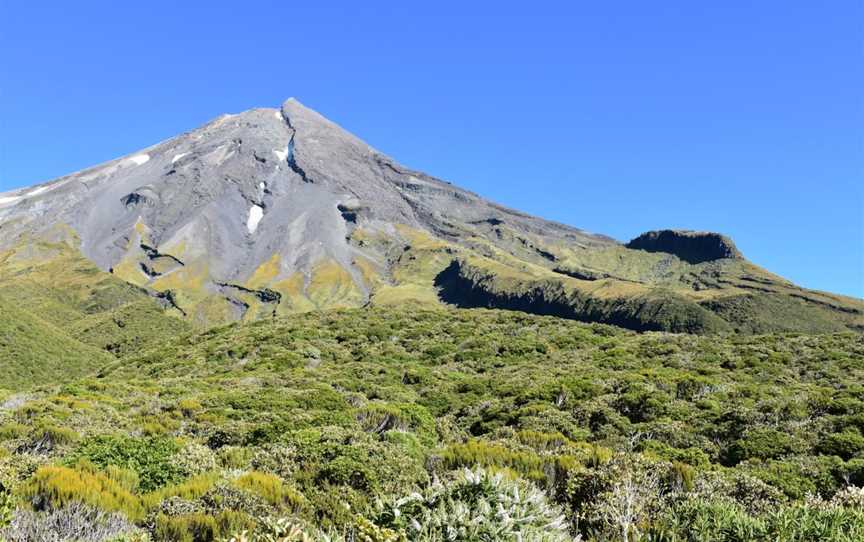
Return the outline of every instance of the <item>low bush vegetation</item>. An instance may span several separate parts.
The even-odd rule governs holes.
[[[490,540],[683,541],[855,541],[864,539],[864,340],[856,334],[703,337],[658,333],[636,334],[611,327],[498,311],[468,310],[414,310],[402,308],[316,313],[225,327],[179,337],[104,365],[97,374],[64,383],[13,389],[0,396],[0,540],[31,540],[60,519],[73,526],[99,516],[111,529],[74,534],[81,540],[217,541],[360,540],[375,541]]]

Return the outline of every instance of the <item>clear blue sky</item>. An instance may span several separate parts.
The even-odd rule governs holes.
[[[420,8],[414,2],[156,1],[143,2],[0,0],[0,191],[42,181],[122,155],[193,128],[222,113],[275,105],[292,95],[403,163],[456,183],[512,207],[625,240],[646,230],[667,227],[714,230],[730,234],[750,260],[808,287],[864,296],[864,4],[861,0],[783,1],[431,2]]]

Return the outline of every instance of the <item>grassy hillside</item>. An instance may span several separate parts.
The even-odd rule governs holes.
[[[181,337],[106,366],[95,376],[35,391],[0,408],[0,476],[21,525],[43,523],[61,513],[73,518],[112,515],[117,534],[145,531],[155,540],[212,540],[246,529],[251,537],[304,531],[313,539],[391,540],[474,540],[624,540],[690,540],[860,540],[864,533],[864,472],[864,339],[858,334],[774,335],[723,338],[659,333],[638,334],[611,327],[502,311],[409,309],[402,307],[305,314],[224,327]]]
[[[35,383],[58,383],[74,378],[80,377],[109,362],[110,356],[96,348],[77,341],[63,331],[23,310],[14,304],[0,298],[0,367],[2,374],[0,388],[13,389],[27,388]]]
[[[67,334],[67,340],[90,346],[117,356],[139,351],[148,345],[189,330],[191,326],[169,310],[165,310],[157,301],[143,290],[98,269],[77,250],[77,238],[65,229],[59,228],[55,239],[25,240],[13,249],[0,253],[0,297],[7,305],[19,307],[58,333]],[[8,362],[6,358],[0,357],[0,364]]]
[[[370,274],[371,304],[382,306],[413,300],[432,306],[445,303],[461,307],[499,308],[585,321],[612,324],[639,331],[665,331],[703,334],[792,332],[820,333],[864,330],[864,301],[801,288],[739,257],[691,263],[673,254],[630,249],[619,245],[604,248],[546,244],[542,237],[520,234],[502,223],[472,232],[463,232],[467,237],[458,242],[449,242],[410,228],[399,228],[399,237],[376,236],[359,229],[351,233],[355,246],[377,251],[381,260],[391,263],[389,276]]]
[[[186,242],[154,249],[141,228],[129,242],[129,251],[113,268],[113,276],[101,272],[77,252],[75,235],[64,231],[57,240],[27,241],[0,257],[0,294],[16,295],[34,312],[60,326],[84,311],[107,309],[136,301],[145,287],[173,301],[172,315],[200,328],[316,310],[421,303],[431,308],[448,304],[460,307],[499,308],[621,326],[630,329],[710,334],[739,333],[864,331],[864,302],[858,299],[803,289],[743,259],[740,255],[693,263],[674,254],[632,249],[618,245],[588,246],[549,242],[541,236],[518,232],[506,224],[472,224],[452,238],[398,224],[386,231],[357,227],[346,237],[356,255],[348,266],[323,256],[305,273],[290,267],[277,252],[252,272],[229,283],[214,282],[209,273],[206,253],[190,252]]]
[[[729,259],[695,264],[686,263],[674,256],[615,247],[601,251],[575,253],[555,268],[530,267],[500,259],[480,258],[471,255],[455,259],[435,279],[442,299],[457,306],[500,308],[551,315],[583,321],[607,323],[641,331],[651,330],[704,334],[793,332],[820,333],[864,330],[864,303],[857,299],[802,289],[745,261]],[[607,266],[586,268],[575,263],[596,260]],[[599,257],[608,254],[608,260]]]

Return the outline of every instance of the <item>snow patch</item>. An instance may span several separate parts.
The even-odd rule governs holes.
[[[150,160],[149,154],[140,154],[142,155],[137,155],[129,158],[128,161],[135,163],[137,165],[142,165]]]
[[[249,215],[247,221],[247,228],[250,234],[254,233],[256,230],[260,221],[263,217],[264,211],[262,207],[258,205],[252,205],[249,210]]]
[[[185,153],[181,153],[177,154],[172,158],[171,163],[173,164],[185,156],[191,153],[187,152],[183,152]]]
[[[282,119],[282,115],[280,111],[274,111],[274,113],[275,117],[281,121]]]
[[[288,155],[289,151],[287,148],[286,149],[282,151],[278,150],[273,150],[274,153],[280,161],[285,161]]]
[[[14,202],[22,198],[19,196],[11,196],[9,197],[0,197],[0,205],[2,205]]]
[[[37,188],[26,194],[27,197],[30,197],[35,196],[44,192],[50,189],[52,187],[48,186],[42,186],[44,187]]]

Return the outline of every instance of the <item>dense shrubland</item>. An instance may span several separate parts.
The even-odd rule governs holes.
[[[691,541],[864,540],[864,338],[853,334],[702,337],[653,333],[640,335],[609,327],[497,311],[407,310],[401,308],[319,313],[221,328],[183,337],[111,363],[92,376],[59,385],[0,391],[0,520],[6,540],[53,540],[40,533],[59,532],[55,540],[285,541],[290,540],[620,540]]]

